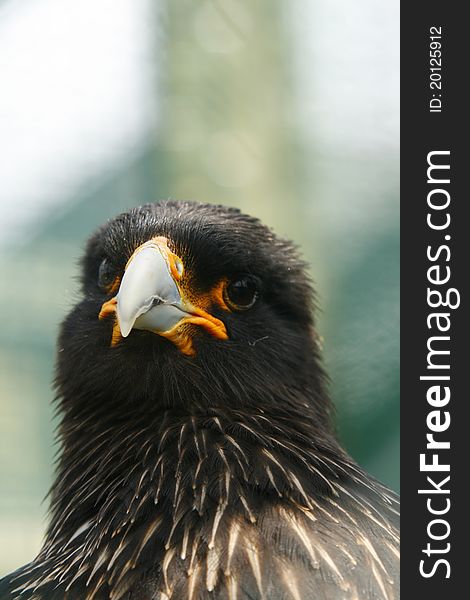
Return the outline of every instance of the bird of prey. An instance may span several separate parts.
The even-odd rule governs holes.
[[[313,314],[313,295],[304,265],[292,243],[279,238],[258,220],[234,209],[206,204],[167,201],[135,208],[106,223],[90,238],[82,264],[82,298],[65,319],[59,335],[56,386],[61,423],[59,430],[60,450],[55,481],[50,494],[50,521],[42,548],[34,560],[1,581],[0,599],[79,600],[388,600],[398,598],[398,503],[396,495],[365,473],[339,445],[331,421],[332,412]]]

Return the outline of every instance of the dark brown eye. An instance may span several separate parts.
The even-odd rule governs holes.
[[[255,303],[259,295],[258,284],[255,278],[247,275],[243,275],[229,281],[224,291],[224,299],[230,309],[237,310],[246,310],[252,307]]]
[[[112,285],[116,276],[114,268],[105,257],[101,263],[99,268],[98,277],[98,284],[101,289],[106,290]]]

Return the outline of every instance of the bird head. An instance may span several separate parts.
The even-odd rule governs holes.
[[[277,573],[298,586],[291,573],[304,573],[306,596],[311,597],[313,572],[323,584],[331,579],[333,593],[357,589],[347,583],[356,564],[384,570],[383,562],[367,537],[376,525],[396,544],[396,535],[390,527],[393,498],[352,463],[337,442],[329,422],[330,404],[324,388],[312,313],[312,292],[304,267],[291,243],[280,239],[256,219],[229,208],[203,204],[166,202],[137,207],[108,222],[90,238],[82,264],[82,298],[64,321],[60,334],[57,381],[62,417],[59,432],[61,447],[56,480],[51,490],[51,519],[42,551],[28,567],[12,578],[14,593],[54,598],[73,598],[175,597],[224,593],[226,583],[236,593],[238,579],[245,589],[278,590]],[[374,589],[368,578],[360,587],[385,595],[384,578],[377,576]],[[393,556],[397,550],[385,538]],[[351,558],[346,571],[344,556]]]
[[[58,384],[62,396],[90,398],[105,404],[110,400],[134,407],[151,403],[153,407],[182,405],[207,407],[219,403],[234,405],[260,404],[283,393],[288,405],[289,392],[296,389],[308,390],[319,396],[322,380],[312,316],[312,290],[302,261],[291,243],[281,239],[259,221],[234,209],[206,204],[167,201],[135,208],[106,223],[89,240],[83,262],[82,280],[83,298],[64,321],[59,342]]]

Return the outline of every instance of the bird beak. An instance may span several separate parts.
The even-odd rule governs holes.
[[[99,315],[100,319],[115,313],[115,323],[111,345],[115,345],[123,338],[127,337],[132,329],[147,330],[171,340],[184,354],[193,355],[192,337],[189,332],[190,328],[184,326],[190,324],[201,326],[213,336],[220,339],[229,339],[224,323],[185,299],[181,287],[184,266],[180,258],[171,252],[165,237],[156,237],[138,247],[128,261],[116,296],[103,304]]]

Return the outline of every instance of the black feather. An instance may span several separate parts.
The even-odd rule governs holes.
[[[106,224],[90,239],[83,263],[83,298],[66,319],[60,332],[56,382],[61,420],[60,435],[61,451],[56,480],[51,492],[50,522],[43,548],[34,561],[0,582],[0,598],[73,599],[234,599],[398,599],[398,533],[397,500],[394,494],[366,475],[338,445],[331,423],[332,410],[314,328],[312,289],[296,249],[253,218],[227,207],[167,201],[131,210]],[[198,293],[205,293],[221,278],[249,272],[260,282],[260,298],[249,311],[229,313],[214,305],[210,312],[225,323],[230,339],[221,341],[201,331],[195,337],[196,356],[184,356],[171,342],[149,332],[135,331],[115,347],[110,347],[112,322],[96,318],[103,303],[110,297],[99,287],[98,276],[103,259],[118,277],[137,246],[156,235],[168,237],[172,250],[184,259],[189,286]]]

